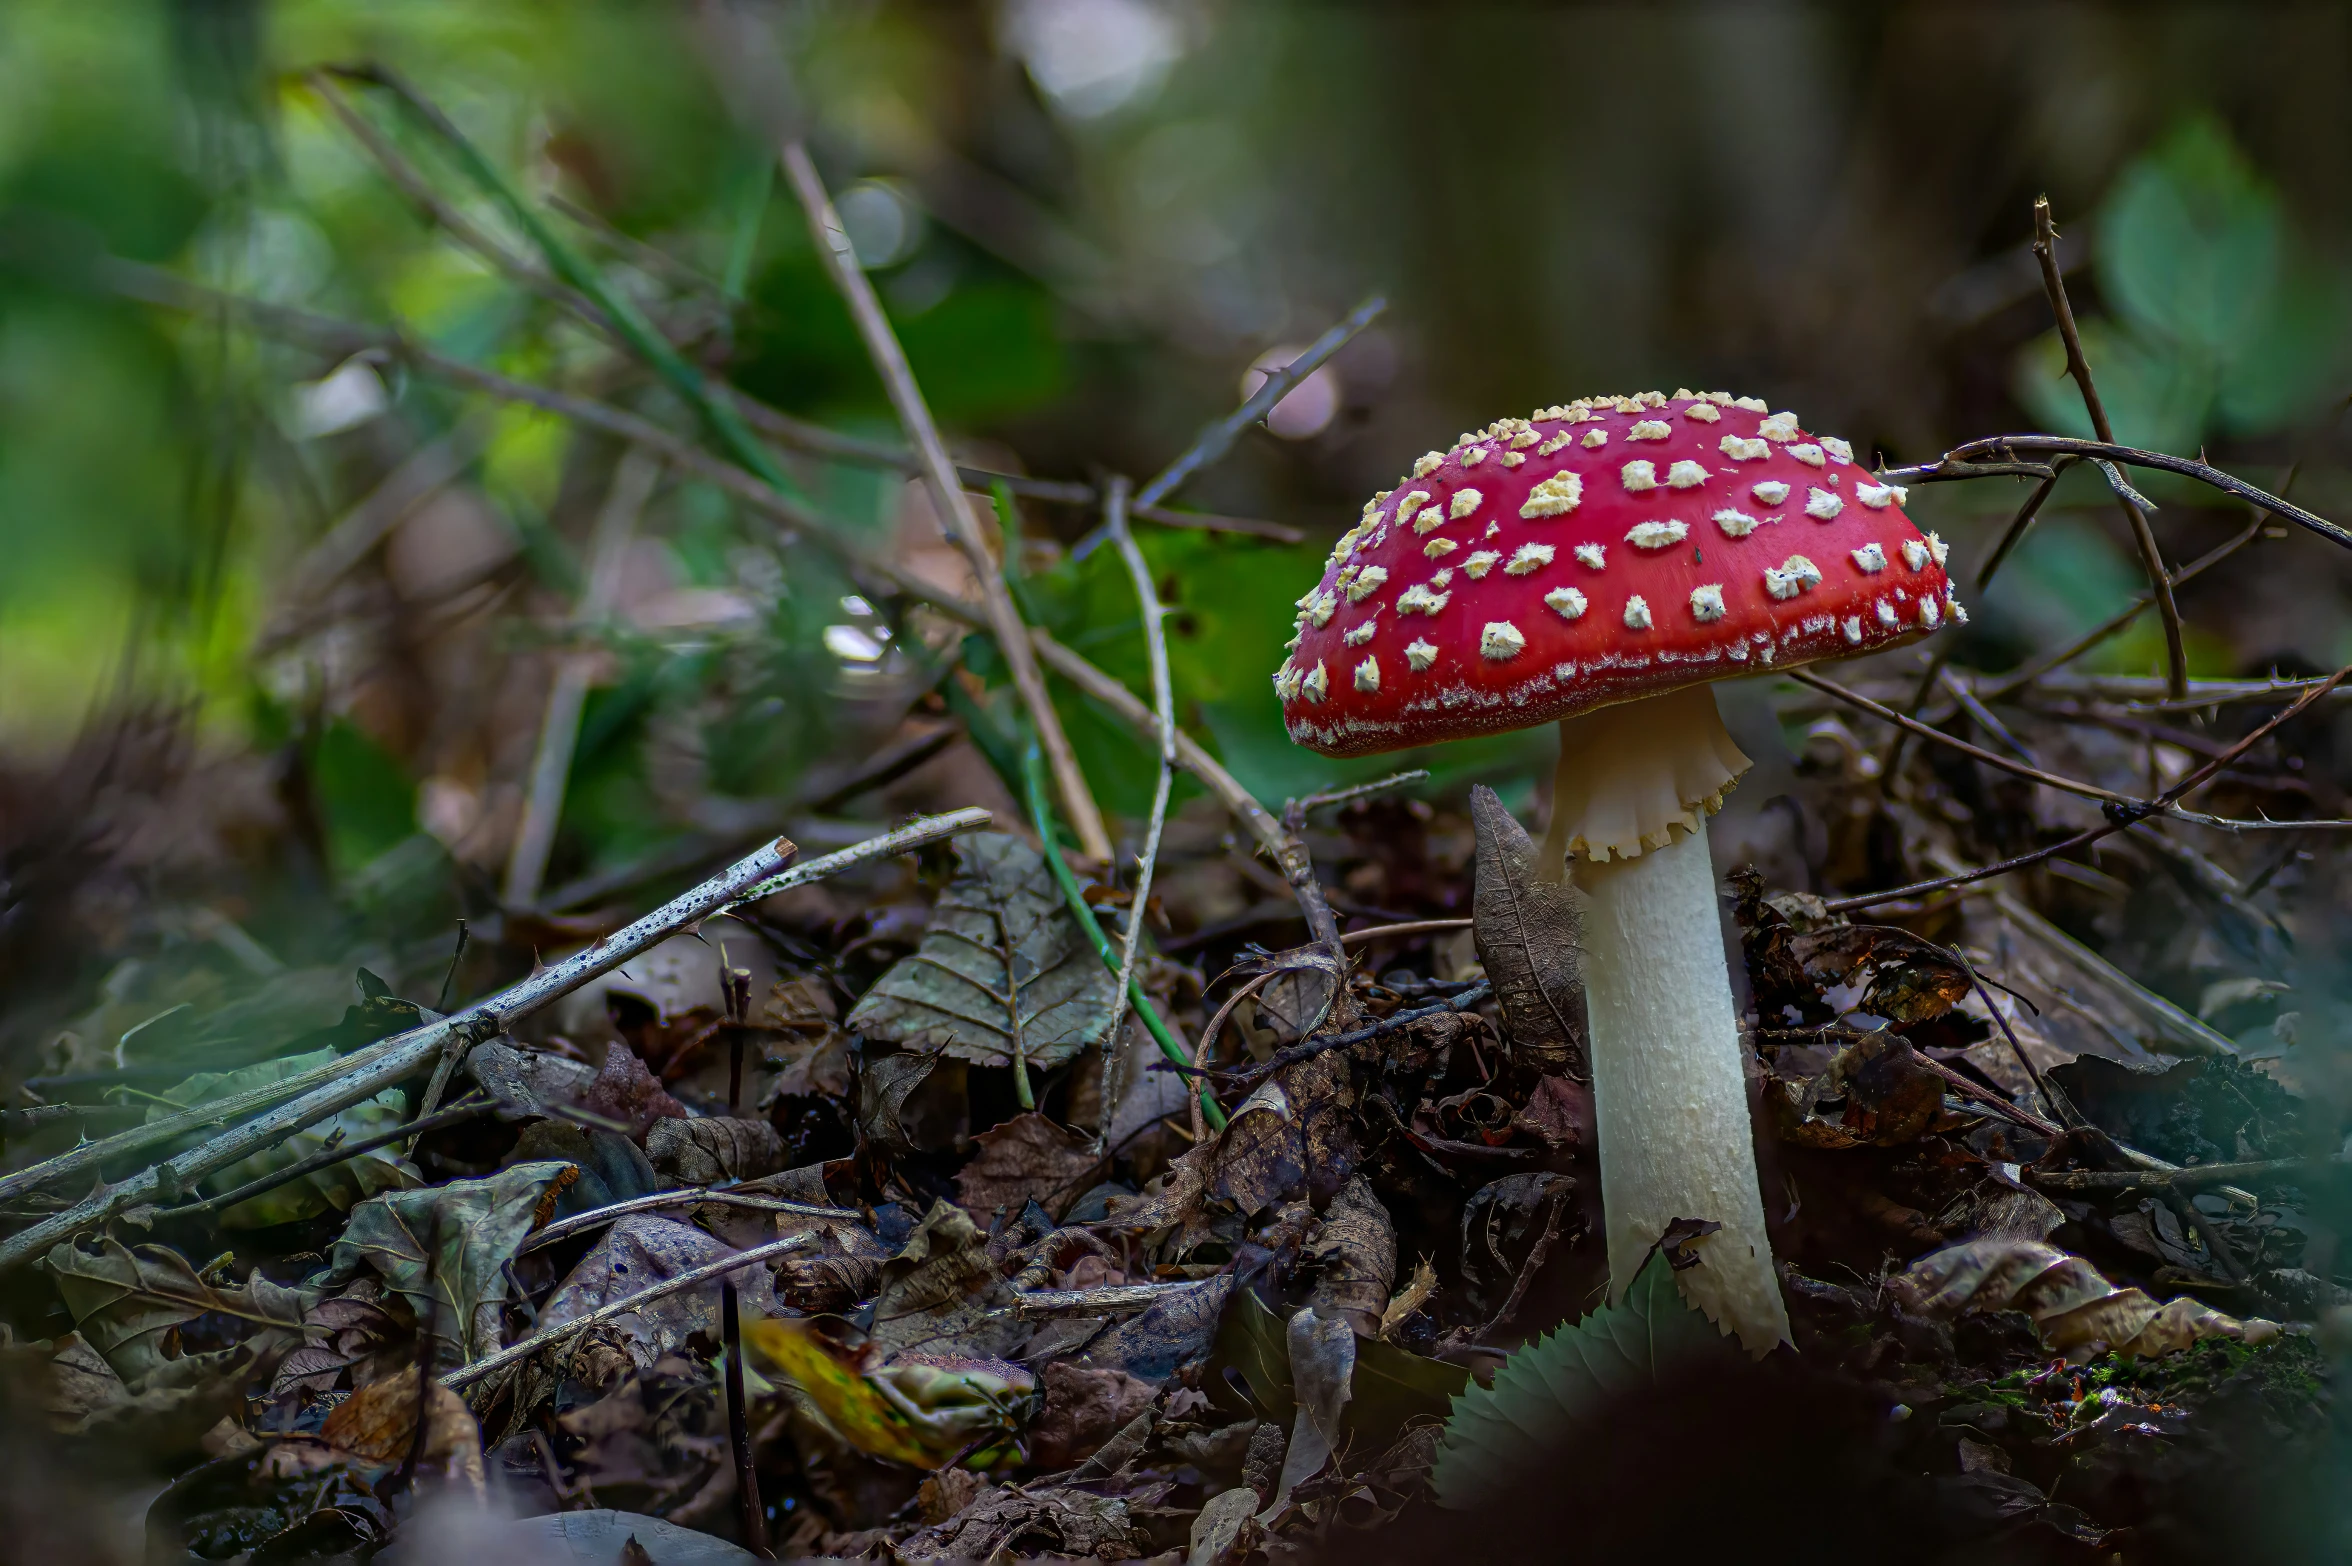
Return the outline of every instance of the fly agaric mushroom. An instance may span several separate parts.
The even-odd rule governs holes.
[[[1275,681],[1292,739],[1330,756],[1351,756],[1560,722],[1561,748],[1543,865],[1557,875],[1567,854],[1587,861],[1575,877],[1588,898],[1586,996],[1612,1288],[1620,1293],[1669,1222],[1681,1216],[1722,1223],[1686,1285],[1695,1302],[1757,1355],[1788,1336],[1756,1179],[1735,1009],[1723,955],[1705,823],[1747,766],[1703,686],[1715,680],[1885,649],[1965,618],[1944,570],[1945,545],[1903,514],[1904,492],[1856,466],[1845,441],[1810,435],[1757,399],[1683,392],[1585,399],[1500,422],[1416,461],[1409,477],[1376,496],[1333,550],[1321,583],[1300,602],[1299,633]]]

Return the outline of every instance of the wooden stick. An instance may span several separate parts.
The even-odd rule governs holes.
[[[1054,777],[1058,796],[1088,858],[1106,863],[1114,856],[1104,823],[1053,705],[1024,624],[966,500],[965,491],[899,343],[806,148],[798,140],[785,142],[780,154],[783,169],[804,210],[820,259],[847,305],[909,441],[921,460],[923,478],[941,525],[962,550],[981,589],[983,608]]]

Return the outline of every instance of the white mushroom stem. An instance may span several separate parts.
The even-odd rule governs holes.
[[[1669,1223],[1678,1218],[1710,1219],[1723,1227],[1697,1248],[1703,1265],[1680,1277],[1687,1298],[1758,1356],[1790,1335],[1760,1200],[1736,1012],[1727,970],[1705,820],[1748,764],[1722,725],[1711,690],[1698,686],[1564,720],[1550,842],[1583,856],[1574,879],[1587,896],[1585,975],[1591,1057],[1612,1297],[1619,1297]]]

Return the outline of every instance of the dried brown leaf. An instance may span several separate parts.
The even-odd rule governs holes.
[[[958,1203],[978,1221],[985,1222],[1001,1207],[1020,1212],[1027,1201],[1034,1199],[1056,1220],[1104,1165],[1093,1152],[1089,1141],[1059,1126],[1042,1114],[1030,1111],[975,1137],[979,1151],[957,1176]]]
[[[1890,1287],[1908,1307],[1924,1315],[1953,1316],[1969,1311],[2017,1310],[2030,1317],[2045,1344],[2080,1364],[2105,1351],[2128,1357],[2166,1355],[2208,1338],[2229,1338],[2256,1345],[2278,1338],[2282,1328],[2261,1318],[2235,1319],[2184,1296],[2159,1305],[2138,1288],[2118,1289],[2087,1261],[2039,1240],[1994,1236],[1970,1241],[1927,1255],[1890,1282]]]
[[[1544,881],[1537,873],[1536,850],[1525,829],[1502,805],[1493,790],[1482,785],[1471,790],[1471,811],[1477,839],[1473,927],[1479,957],[1509,1024],[1511,1047],[1523,1057],[1582,1076],[1585,1066],[1580,896],[1568,881]]]
[[[419,1372],[412,1368],[359,1389],[328,1414],[319,1434],[333,1450],[373,1466],[404,1464],[417,1441]],[[422,1443],[417,1464],[420,1471],[447,1475],[478,1491],[485,1484],[479,1427],[461,1397],[435,1380],[429,1380]]]
[[[1396,1238],[1390,1215],[1361,1174],[1351,1177],[1330,1202],[1305,1258],[1317,1272],[1311,1302],[1319,1319],[1344,1319],[1360,1337],[1379,1337],[1396,1267]]]
[[[656,1120],[645,1135],[645,1151],[653,1168],[673,1182],[701,1186],[725,1181],[761,1178],[782,1170],[786,1155],[780,1135],[768,1121],[734,1117],[670,1118]]]
[[[1156,1399],[1158,1387],[1115,1367],[1087,1368],[1065,1362],[1049,1363],[1042,1376],[1043,1402],[1030,1431],[1030,1459],[1037,1466],[1050,1472],[1065,1469],[1092,1455]]]
[[[899,1254],[884,1265],[872,1320],[871,1341],[886,1356],[912,1351],[928,1354],[950,1353],[984,1359],[1005,1357],[1018,1350],[1029,1334],[1028,1326],[1012,1317],[1013,1291],[988,1258],[985,1237],[963,1210],[941,1199],[934,1203]]]

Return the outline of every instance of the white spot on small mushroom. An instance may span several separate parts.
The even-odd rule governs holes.
[[[1501,530],[1500,523],[1490,522],[1487,526],[1482,536],[1491,539],[1500,534]]]
[[[1770,507],[1777,506],[1785,502],[1791,492],[1791,488],[1787,483],[1776,480],[1764,480],[1752,486],[1751,493],[1758,503]]]
[[[1607,444],[1609,438],[1607,430],[1595,429],[1587,431],[1581,439],[1580,445],[1586,449],[1599,449]],[[1560,439],[1564,440],[1568,438],[1564,434]]]
[[[1718,409],[1710,403],[1702,402],[1693,402],[1683,409],[1683,417],[1696,422],[1711,423],[1719,422],[1721,415]]]
[[[1611,400],[1610,405],[1615,412],[1626,415],[1638,414],[1644,410],[1644,405],[1638,398],[1621,396]]]
[[[1658,487],[1655,465],[1647,460],[1636,460],[1624,464],[1621,470],[1621,484],[1627,492],[1640,492],[1652,490]]]
[[[1772,414],[1760,422],[1758,433],[1759,437],[1771,442],[1784,444],[1794,441],[1799,433],[1797,417],[1793,412],[1784,411]]]
[[[1380,685],[1380,673],[1377,658],[1368,656],[1357,665],[1353,674],[1353,682],[1356,689],[1363,692],[1377,692]]]
[[[1434,616],[1444,609],[1451,594],[1433,591],[1427,584],[1416,584],[1404,590],[1397,600],[1396,607],[1400,614],[1421,614]]]
[[[1731,399],[1729,405],[1749,411],[1764,413],[1769,406],[1764,400],[1752,397],[1740,397]]]
[[[1884,626],[1893,627],[1899,623],[1898,615],[1892,603],[1882,598],[1875,606],[1876,617]]]
[[[1464,563],[1463,568],[1466,574],[1474,580],[1482,579],[1502,557],[1498,551],[1482,550],[1471,555]]]
[[[1483,493],[1477,489],[1465,488],[1454,493],[1448,504],[1448,518],[1455,519],[1465,517],[1476,511],[1483,501]]]
[[[1842,499],[1826,490],[1812,487],[1808,493],[1805,509],[1805,514],[1819,521],[1830,521],[1840,515],[1844,507]]]
[[[1705,584],[1691,590],[1689,601],[1693,617],[1701,623],[1709,623],[1722,619],[1726,611],[1723,596],[1723,587],[1719,584]]]
[[[1329,682],[1325,664],[1319,659],[1301,683],[1301,688],[1310,701],[1319,704],[1324,701],[1328,691]]]
[[[1875,541],[1851,551],[1851,558],[1857,569],[1865,574],[1875,574],[1885,569],[1888,563],[1881,544]]]
[[[1939,567],[1944,566],[1948,559],[1948,545],[1936,533],[1930,532],[1926,537],[1927,544],[1935,562]]]
[[[1632,595],[1628,599],[1623,612],[1623,622],[1626,628],[1633,630],[1646,630],[1652,627],[1652,617],[1645,599],[1639,595]]]
[[[1768,593],[1775,599],[1788,600],[1823,580],[1819,569],[1804,555],[1792,555],[1776,568],[1766,568],[1763,574]]]
[[[1544,437],[1530,425],[1522,424],[1513,435],[1509,443],[1510,449],[1521,450],[1537,445]]]
[[[1454,573],[1453,568],[1442,568],[1433,574],[1429,583],[1438,590],[1444,590],[1449,586]]]
[[[1940,605],[1932,595],[1926,595],[1919,600],[1918,613],[1919,622],[1924,628],[1933,629],[1940,625],[1941,615]]]
[[[1345,588],[1349,602],[1360,602],[1385,583],[1391,574],[1384,568],[1379,566],[1366,566],[1357,575],[1354,581]]]
[[[1659,420],[1643,420],[1634,424],[1627,432],[1627,439],[1633,441],[1660,441],[1670,438],[1673,428],[1666,422]]]
[[[1313,623],[1318,629],[1327,625],[1335,612],[1338,604],[1338,594],[1327,592],[1319,595],[1310,611]]]
[[[1712,519],[1727,537],[1740,538],[1747,536],[1760,524],[1759,519],[1732,508],[1725,508],[1714,513]]]
[[[1425,640],[1416,639],[1406,647],[1405,652],[1409,667],[1416,672],[1426,671],[1435,660],[1439,649]]]
[[[1448,538],[1438,538],[1430,541],[1423,548],[1424,557],[1433,559],[1440,558],[1456,550],[1459,546],[1455,540]]]
[[[1892,504],[1898,505],[1907,503],[1907,490],[1901,486],[1864,484],[1858,484],[1854,497],[1864,506],[1874,509],[1883,509]]]
[[[1681,542],[1688,534],[1688,525],[1680,520],[1638,522],[1627,534],[1625,539],[1637,548],[1645,550],[1660,550]]]
[[[1377,630],[1377,619],[1365,621],[1347,631],[1342,638],[1347,646],[1361,646],[1368,642]]]
[[[1735,434],[1725,434],[1719,443],[1719,448],[1725,456],[1736,462],[1759,460],[1769,456],[1769,445],[1762,440],[1742,437]]]
[[[1586,612],[1588,602],[1584,594],[1576,588],[1564,586],[1548,592],[1542,601],[1565,621],[1573,621],[1579,618]]]
[[[1860,644],[1863,632],[1862,622],[1858,616],[1849,616],[1843,623],[1842,629],[1846,640],[1851,644]]]
[[[1537,450],[1537,455],[1550,456],[1568,444],[1574,437],[1571,431],[1563,430],[1546,440]]]
[[[1851,445],[1842,438],[1830,436],[1820,437],[1820,443],[1826,451],[1831,459],[1840,463],[1851,463],[1853,455]]]
[[[1425,477],[1441,465],[1444,459],[1444,454],[1435,450],[1426,453],[1415,462],[1411,475],[1416,478]]]
[[[1685,459],[1674,462],[1669,469],[1666,481],[1669,487],[1677,489],[1688,489],[1705,483],[1709,475],[1704,466],[1695,461]]]
[[[1732,644],[1728,650],[1728,656],[1734,661],[1744,662],[1749,655],[1749,649],[1744,642]]]
[[[1925,540],[1914,538],[1904,540],[1901,545],[1901,552],[1907,566],[1915,573],[1924,571],[1933,557]]]
[[[1480,647],[1481,654],[1490,661],[1505,661],[1517,655],[1526,645],[1525,638],[1510,621],[1492,621],[1485,624],[1482,629]]]
[[[1551,563],[1555,557],[1554,547],[1546,544],[1528,543],[1518,548],[1505,568],[1506,575],[1519,576],[1529,574]]]
[[[1474,467],[1485,460],[1490,453],[1489,447],[1481,446],[1474,446],[1463,453],[1461,465],[1465,468]]]
[[[1580,504],[1582,492],[1581,478],[1574,473],[1561,472],[1544,479],[1533,488],[1520,508],[1519,514],[1524,520],[1563,515],[1573,511]]]
[[[1398,525],[1403,525],[1411,521],[1418,510],[1430,500],[1430,494],[1425,490],[1413,490],[1404,495],[1398,503],[1395,513],[1395,520]]]
[[[1807,465],[1818,468],[1824,465],[1825,458],[1821,446],[1812,443],[1792,444],[1787,449],[1787,455]]]
[[[1582,564],[1596,571],[1605,569],[1605,546],[1597,543],[1590,543],[1576,546],[1573,551],[1574,557]]]
[[[1294,667],[1286,660],[1273,677],[1273,684],[1279,698],[1286,702],[1294,698],[1297,692],[1299,678]]]
[[[1968,616],[1964,608],[1953,593],[1947,588],[1945,599],[1950,617],[1955,624],[1964,625],[1968,622]]]
[[[1523,464],[1527,460],[1526,453],[1519,451],[1506,451],[1500,459],[1502,466],[1507,469],[1514,469]]]

